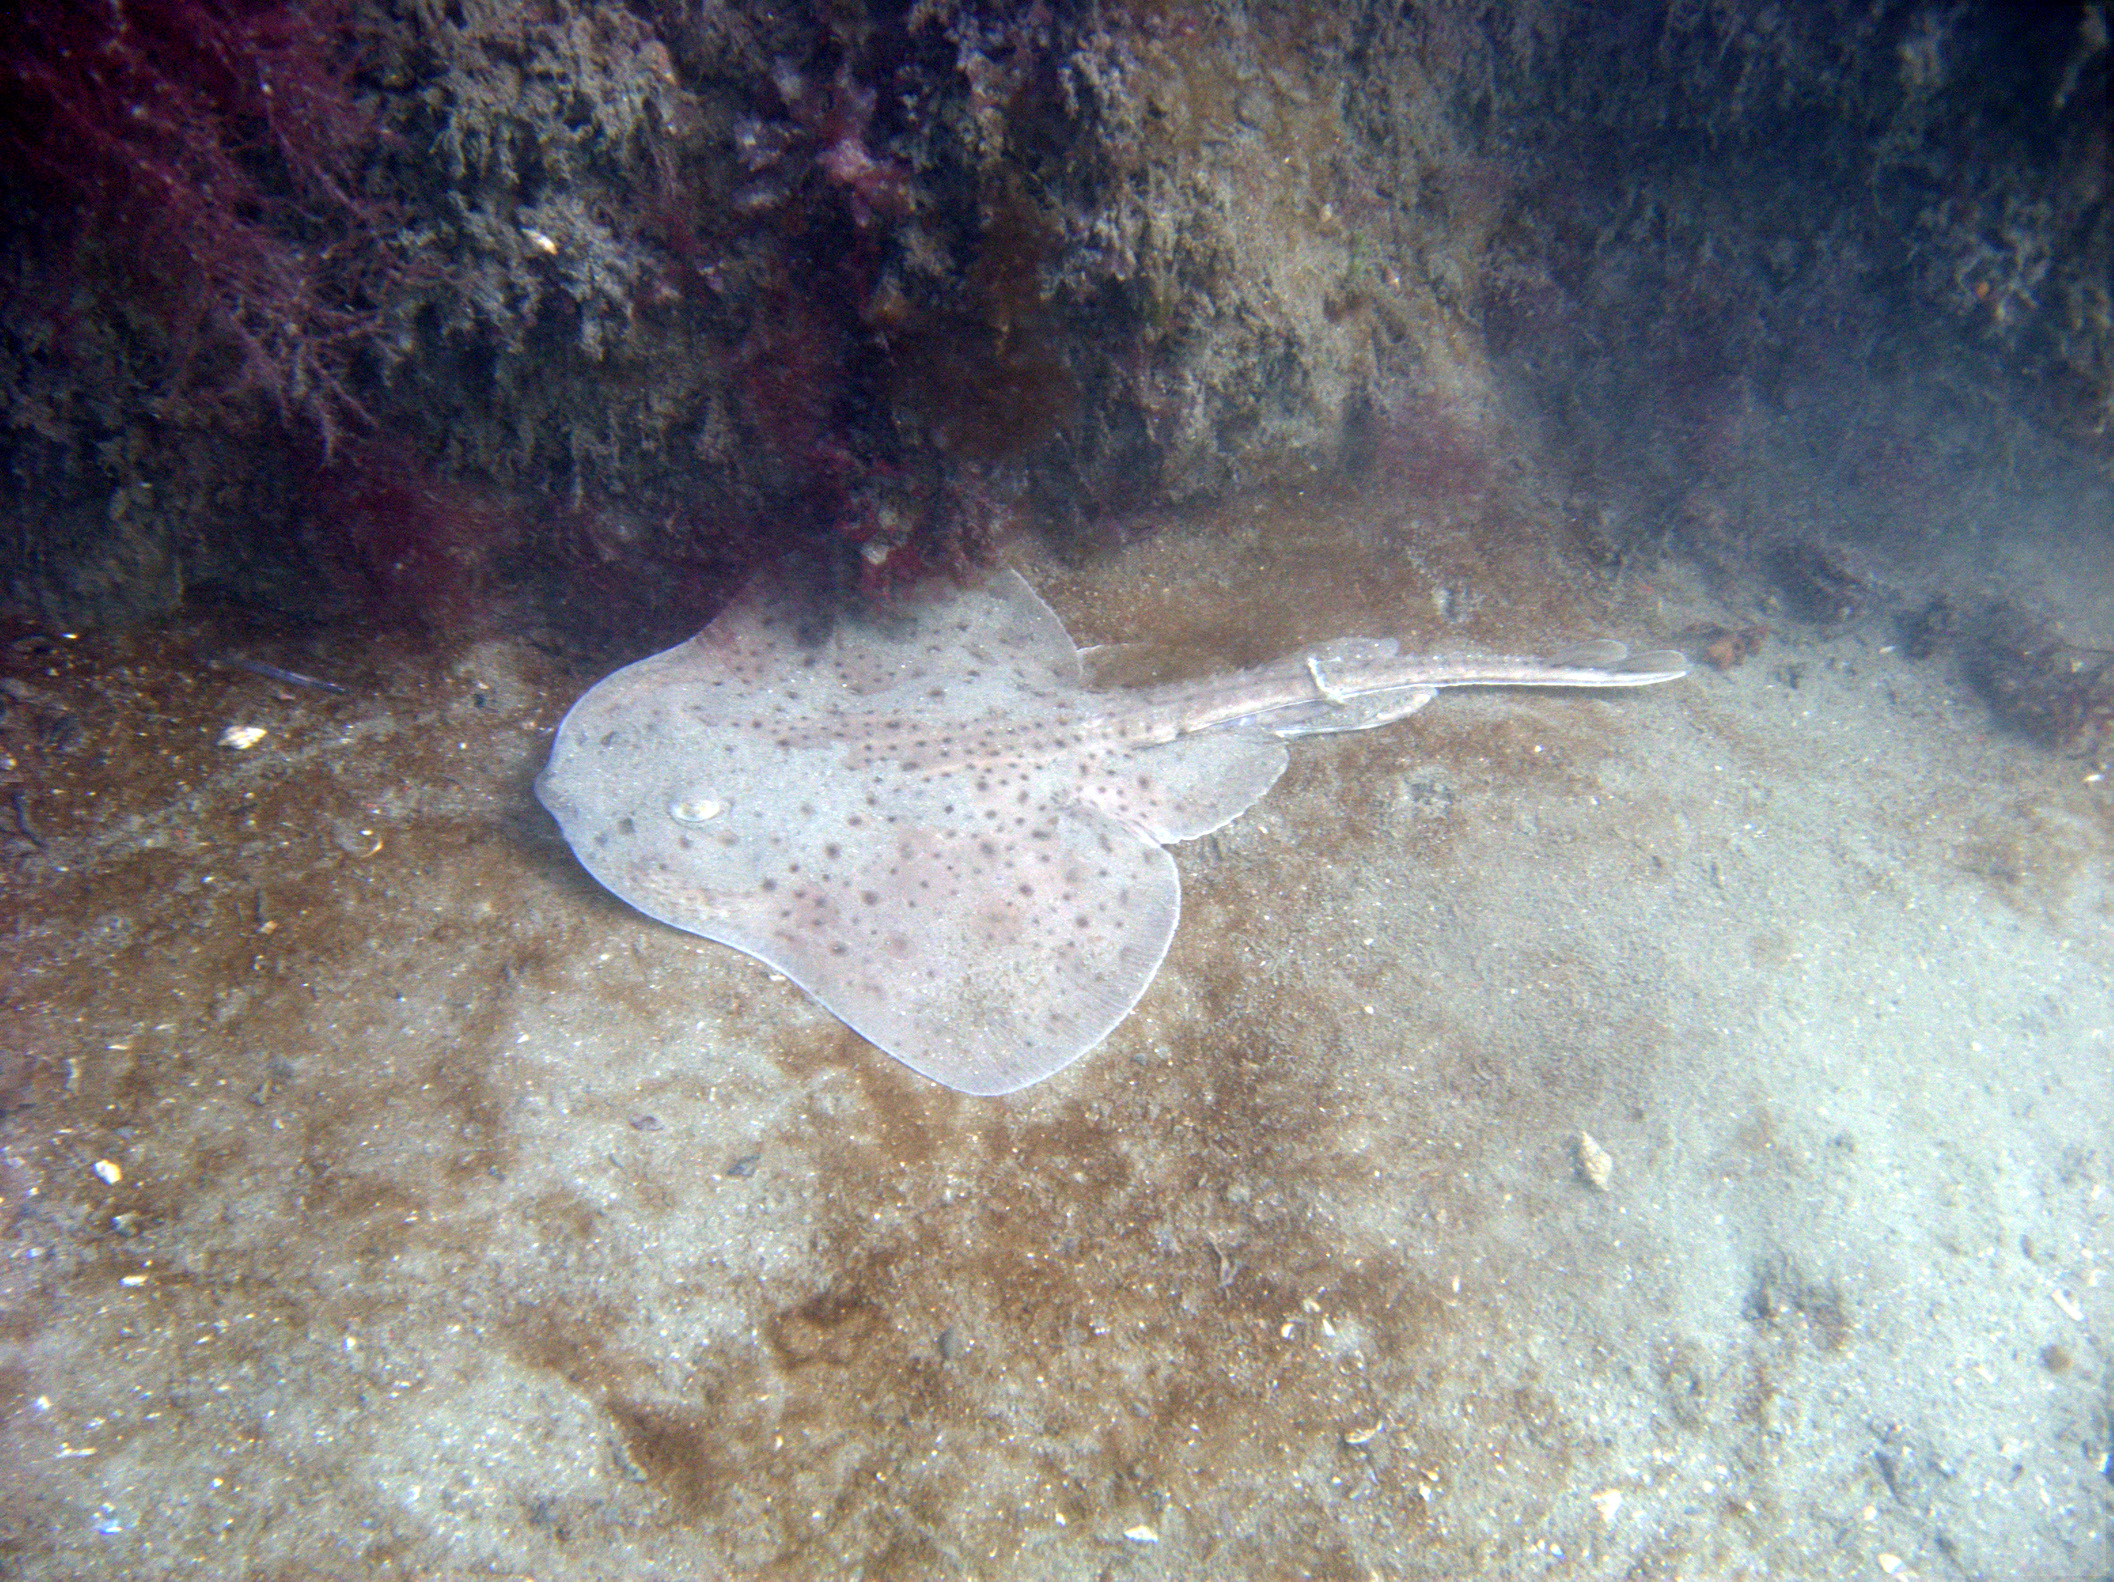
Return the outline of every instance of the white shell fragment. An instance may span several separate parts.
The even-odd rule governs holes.
[[[218,739],[218,745],[244,752],[259,743],[268,733],[267,728],[253,725],[231,725],[225,729]]]
[[[671,803],[668,810],[671,818],[682,823],[704,823],[716,818],[726,811],[726,803],[720,800],[700,797]]]
[[[1589,1133],[1581,1130],[1577,1139],[1576,1149],[1578,1170],[1585,1182],[1595,1190],[1604,1192],[1608,1190],[1614,1166],[1613,1156]]]

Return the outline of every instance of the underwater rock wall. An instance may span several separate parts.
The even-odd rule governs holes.
[[[201,593],[285,613],[352,609],[415,627],[473,622],[510,588],[682,629],[761,557],[798,549],[828,584],[883,588],[977,560],[1025,519],[1073,555],[1125,540],[1156,508],[1355,474],[1490,466],[1510,422],[1564,416],[1582,477],[1635,491],[1639,519],[1595,529],[1623,543],[1724,533],[1719,504],[1655,499],[1653,475],[1683,473],[1820,337],[1883,357],[1938,339],[1991,378],[2038,381],[2042,422],[2104,457],[2110,384],[2105,19],[2099,8],[1615,7],[1146,6],[640,7],[287,3],[234,20],[170,0],[107,39],[63,8],[36,9],[0,68],[21,107],[0,128],[17,157],[0,193],[12,264],[0,339],[11,448],[6,600],[53,622],[140,617]],[[1640,457],[1633,416],[1658,414]]]

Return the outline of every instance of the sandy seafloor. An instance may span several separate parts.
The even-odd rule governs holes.
[[[195,628],[17,646],[8,671],[72,712],[82,738],[47,759],[7,873],[0,1573],[11,1577],[1182,1578],[1923,1578],[2101,1582],[2110,1575],[2114,1154],[2109,846],[2114,792],[2093,761],[2007,735],[1947,657],[1906,658],[1887,611],[1938,586],[2057,608],[2073,641],[2114,645],[2114,556],[2100,483],[2044,479],[1954,495],[1948,532],[1867,554],[1873,607],[1835,628],[1799,622],[1764,587],[1668,560],[1592,565],[1526,485],[1470,509],[1378,488],[1176,521],[1084,570],[1014,547],[1081,644],[1144,642],[1163,671],[1213,669],[1359,631],[1427,647],[1526,648],[1602,632],[1652,646],[1704,620],[1772,628],[1745,665],[1630,694],[1452,694],[1396,727],[1300,742],[1277,790],[1222,834],[1179,849],[1185,919],[1137,1014],[1074,1068],[1010,1099],[966,1099],[911,1076],[744,956],[644,921],[586,879],[529,793],[554,722],[592,673],[508,634],[431,656],[344,632],[296,648]],[[205,664],[216,645],[351,682],[335,699]],[[1580,1172],[1581,1131],[1613,1161],[1604,1192]],[[213,744],[245,722],[271,732],[246,753]]]

